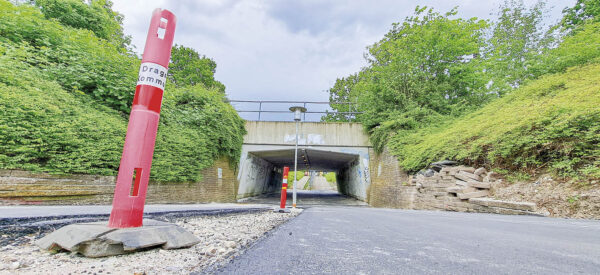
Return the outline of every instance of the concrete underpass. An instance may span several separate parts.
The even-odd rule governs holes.
[[[303,186],[297,186],[298,192],[298,206],[320,204],[332,204],[361,205],[366,204],[368,188],[370,184],[369,161],[369,151],[370,145],[359,124],[349,123],[302,123],[299,130],[298,165],[298,170],[336,172],[337,191],[313,191],[301,190]],[[283,167],[288,165],[293,172],[294,161],[295,126],[293,122],[266,122],[248,121],[246,126],[248,133],[244,139],[238,173],[239,186],[237,196],[238,200],[243,200],[253,202],[277,203],[281,188]],[[291,196],[293,176],[289,176],[288,205],[291,205]],[[315,179],[316,173],[312,172],[311,180]]]

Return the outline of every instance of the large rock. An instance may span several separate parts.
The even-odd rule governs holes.
[[[471,203],[491,207],[497,207],[518,210],[536,212],[536,204],[528,202],[518,202],[508,201],[496,200],[489,198],[472,198],[468,200]]]
[[[455,194],[462,193],[466,193],[477,192],[478,190],[478,189],[471,187],[466,187],[454,186],[452,187],[447,187],[445,191],[449,193],[457,193]]]
[[[487,174],[487,170],[484,168],[482,167],[477,169],[473,172],[475,175],[482,176],[487,176],[484,174]]]
[[[119,229],[109,228],[106,221],[101,222],[85,223],[68,225],[57,230],[35,242],[40,248],[54,251],[63,249],[73,252],[78,252],[87,257],[99,257],[110,256],[133,252],[138,250],[160,246],[164,249],[172,249],[190,247],[198,243],[200,240],[192,234],[184,229],[174,224],[167,223],[148,219],[143,220],[144,226],[140,227]]]
[[[480,181],[483,179],[481,177],[472,173],[464,171],[460,171],[460,172],[453,176],[456,178],[465,181],[469,181],[473,180]]]
[[[431,164],[430,167],[432,169],[436,171],[436,172],[440,172],[444,167],[449,167],[454,166],[458,164],[458,162],[448,160],[445,160],[437,162]]]
[[[458,193],[462,191],[462,187],[456,186],[451,186],[453,187],[449,187],[445,190],[449,193]]]
[[[491,183],[487,182],[472,181],[468,181],[467,184],[468,186],[477,188],[486,189],[490,189],[491,187]]]
[[[457,195],[459,198],[464,200],[465,199],[477,198],[489,196],[489,192],[486,190],[482,191],[479,191],[467,193],[457,193]]]
[[[460,180],[456,180],[455,184],[459,186],[466,187],[468,187],[468,183],[465,181]]]

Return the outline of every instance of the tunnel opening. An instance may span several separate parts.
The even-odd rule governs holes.
[[[369,163],[362,161],[361,154],[350,149],[345,149],[336,151],[310,148],[299,148],[297,157],[298,169],[296,188],[297,192],[297,205],[333,204],[364,205],[366,200],[366,192],[369,182],[368,175],[364,175],[365,167]],[[280,149],[248,151],[241,163],[239,174],[239,185],[237,198],[242,201],[258,203],[277,203],[281,190],[284,166],[290,167],[290,173],[288,177],[288,205],[291,205],[294,176],[294,149],[289,147]]]

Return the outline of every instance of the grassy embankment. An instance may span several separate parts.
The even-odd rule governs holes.
[[[543,172],[547,172],[585,184],[600,177],[600,64],[592,64],[569,68],[566,72],[546,75],[525,85],[506,96],[490,103],[477,111],[443,123],[420,129],[410,134],[393,136],[388,144],[394,154],[398,156],[402,167],[410,171],[415,171],[435,161],[446,159],[463,161],[471,165],[493,167],[516,178],[525,179]]]

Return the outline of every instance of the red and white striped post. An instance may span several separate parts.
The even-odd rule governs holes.
[[[283,180],[281,192],[280,209],[284,209],[286,208],[287,190],[288,185],[287,180],[288,182],[289,167],[285,166],[283,169]]]
[[[143,212],[158,126],[163,95],[164,90],[176,23],[176,17],[168,10],[155,9],[152,16],[145,46],[126,136],[115,188],[112,211],[109,220],[109,227],[115,228],[142,227]]]

